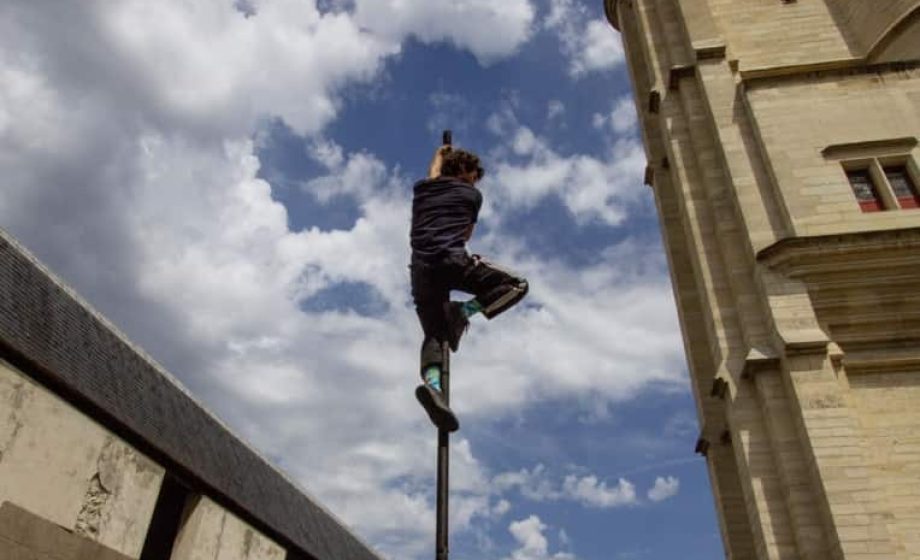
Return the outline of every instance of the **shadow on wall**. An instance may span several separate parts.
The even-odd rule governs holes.
[[[870,62],[920,61],[920,0],[826,0],[832,14],[841,30],[852,54],[857,57],[866,59]]]

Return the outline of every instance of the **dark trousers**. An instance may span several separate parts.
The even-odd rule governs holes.
[[[482,314],[490,320],[519,302],[528,292],[528,282],[522,277],[499,267],[476,255],[458,253],[430,263],[415,258],[410,266],[413,298],[424,335],[421,351],[421,372],[431,365],[441,365],[441,342],[446,340],[448,323],[447,312],[451,289],[473,294],[482,307]]]

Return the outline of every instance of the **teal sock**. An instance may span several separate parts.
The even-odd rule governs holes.
[[[437,391],[441,392],[441,369],[437,366],[429,366],[424,373],[424,380],[426,384]]]
[[[470,300],[462,303],[461,308],[464,316],[468,318],[482,311],[482,305],[475,298]]]

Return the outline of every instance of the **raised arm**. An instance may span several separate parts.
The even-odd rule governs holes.
[[[429,173],[428,175],[429,179],[434,179],[441,176],[441,169],[444,156],[451,151],[451,146],[447,145],[443,145],[437,149],[431,162],[429,168]]]

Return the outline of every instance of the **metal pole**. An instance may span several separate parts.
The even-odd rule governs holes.
[[[436,560],[448,560],[449,552],[448,522],[449,480],[449,433],[445,430],[439,428],[438,433],[437,468],[437,492],[436,505],[437,509],[436,530]],[[450,406],[450,349],[448,341],[441,341],[441,366],[442,370],[441,379],[442,396],[446,405]],[[452,131],[444,130],[442,136],[442,145],[452,146]]]
[[[437,509],[436,532],[436,560],[448,560],[449,551],[448,536],[449,454],[449,433],[445,430],[439,428],[438,435],[437,468]],[[443,398],[448,407],[450,403],[449,363],[450,350],[447,342],[442,342],[442,366],[441,385]]]

